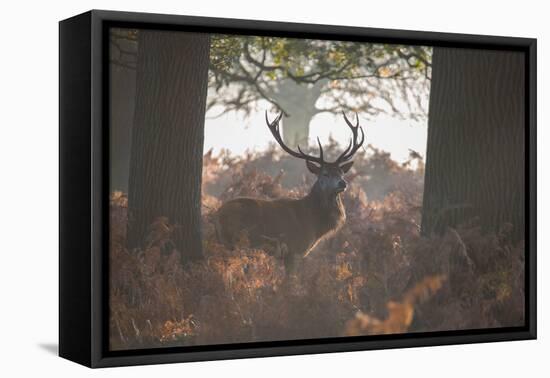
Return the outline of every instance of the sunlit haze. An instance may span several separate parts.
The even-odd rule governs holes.
[[[217,118],[211,118],[219,113],[219,109],[213,108],[207,115],[205,123],[205,134],[204,151],[212,150],[216,154],[225,149],[234,155],[242,154],[246,151],[263,151],[274,141],[266,125],[264,111],[253,112],[249,117],[234,112],[230,112]],[[366,119],[359,115],[361,124],[366,134],[366,145],[370,144],[379,149],[389,152],[394,160],[402,163],[409,158],[409,149],[416,151],[425,157],[427,134],[427,120],[403,120],[385,115],[380,115],[371,119]],[[327,113],[321,113],[314,117],[311,123],[309,140],[311,145],[318,136],[323,144],[327,144],[330,136],[343,145],[347,145],[350,137],[350,132],[341,115],[335,115]],[[269,109],[270,105],[266,101],[258,104],[257,109]],[[272,113],[271,120],[275,117],[276,113]]]

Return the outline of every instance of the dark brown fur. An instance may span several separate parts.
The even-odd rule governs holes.
[[[303,199],[264,200],[248,198],[237,198],[226,203],[218,210],[218,217],[220,236],[224,243],[232,248],[244,232],[252,247],[259,247],[269,244],[277,244],[277,249],[283,251],[283,258],[287,269],[294,270],[296,261],[308,254],[321,240],[337,231],[345,221],[345,210],[339,194],[334,194],[325,199],[315,189]]]

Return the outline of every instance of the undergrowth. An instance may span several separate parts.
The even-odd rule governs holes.
[[[410,162],[398,164],[382,151],[370,147],[355,157],[354,167],[348,176],[351,186],[343,195],[347,216],[346,224],[335,236],[321,243],[309,254],[295,280],[286,277],[283,264],[275,251],[254,249],[244,240],[231,251],[217,241],[211,216],[224,201],[240,196],[271,199],[304,196],[313,182],[302,161],[277,154],[274,149],[237,158],[224,153],[214,157],[211,151],[204,156],[203,185],[203,261],[181,266],[182,256],[171,241],[172,226],[169,219],[160,217],[151,225],[147,240],[140,250],[126,250],[127,197],[123,192],[112,193],[110,201],[110,346],[112,350],[158,347],[232,343],[481,328],[523,325],[524,318],[524,243],[510,243],[510,227],[505,226],[498,233],[483,234],[474,223],[447,231],[443,236],[421,237],[419,228],[423,180],[423,162],[412,152]],[[338,153],[334,142],[327,150],[328,156]]]

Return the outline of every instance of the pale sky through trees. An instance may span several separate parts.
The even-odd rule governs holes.
[[[233,155],[240,155],[247,151],[263,151],[274,141],[265,123],[264,113],[268,109],[271,120],[277,116],[276,108],[286,111],[282,121],[282,135],[287,145],[305,144],[316,145],[316,137],[320,138],[323,145],[328,143],[331,136],[345,149],[351,136],[339,110],[346,110],[347,117],[354,118],[352,110],[357,110],[367,138],[365,144],[390,153],[393,160],[400,162],[409,161],[410,149],[425,156],[427,136],[427,115],[430,81],[431,51],[429,47],[335,41],[311,40],[214,35],[211,50],[211,66],[206,119],[204,151],[214,150],[214,155],[225,149]]]
[[[274,141],[265,123],[264,109],[270,110],[271,106],[267,101],[260,101],[257,106],[258,112],[252,112],[249,118],[234,112],[227,113],[217,118],[210,118],[220,113],[219,109],[213,108],[208,112],[205,122],[205,134],[204,151],[206,152],[212,148],[215,155],[223,149],[227,149],[234,155],[242,155],[246,150],[255,151],[263,151]],[[370,119],[360,118],[360,123],[363,127],[366,135],[366,141],[365,145],[370,144],[391,154],[392,159],[401,162],[408,160],[410,148],[425,157],[427,136],[427,119],[418,120],[402,119],[382,114]],[[351,134],[341,115],[335,115],[328,113],[321,113],[314,117],[311,126],[309,141],[312,145],[318,135],[323,144],[327,144],[330,135],[342,145],[347,145]],[[269,112],[270,119],[274,119],[277,113]],[[353,114],[348,114],[348,118],[352,119]]]

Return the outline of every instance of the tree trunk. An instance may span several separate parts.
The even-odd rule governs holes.
[[[110,158],[111,167],[110,178],[110,191],[119,191],[128,192],[129,169],[130,163],[130,144],[134,114],[136,73],[134,69],[118,66],[111,63],[110,68],[111,88],[110,103],[110,143],[114,148],[111,149]]]
[[[131,151],[128,204],[128,248],[143,246],[151,222],[164,215],[174,227],[173,241],[182,254],[184,262],[202,257],[201,216],[200,211],[203,141],[209,58],[209,35],[179,32],[164,32],[140,30],[136,84],[136,102]]]
[[[525,69],[524,54],[516,52],[435,47],[433,52],[426,167],[422,225],[423,234],[441,233],[446,229],[476,218],[478,224],[486,231],[495,231],[507,222],[513,224],[515,238],[523,238],[524,228],[525,182],[524,178],[525,158],[524,144],[525,126]]]
[[[309,126],[313,116],[312,112],[308,111],[314,109],[305,109],[286,109],[289,115],[289,116],[283,115],[282,121],[283,141],[289,146],[295,147],[299,145],[303,147],[308,145],[309,130]]]
[[[316,103],[320,96],[322,87],[326,84],[326,80],[321,80],[314,84],[299,84],[289,79],[280,81],[270,94],[273,99],[281,106],[286,113],[283,117],[282,127],[283,141],[289,146],[294,148],[298,145],[302,146],[307,146],[308,142],[310,122],[317,112]]]

